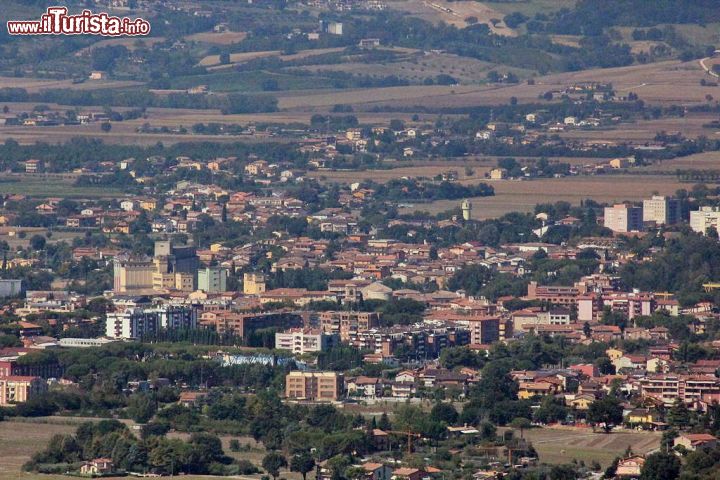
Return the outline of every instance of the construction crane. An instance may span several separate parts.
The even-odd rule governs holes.
[[[408,454],[412,454],[412,439],[413,437],[417,438],[421,438],[421,434],[409,431],[394,431],[390,430],[385,432],[392,434],[401,435],[405,435],[407,436],[408,448]]]

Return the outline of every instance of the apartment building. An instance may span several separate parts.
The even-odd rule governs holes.
[[[487,345],[500,340],[500,325],[501,321],[500,317],[470,317],[467,322],[470,333],[470,340],[471,344],[476,344]]]
[[[36,396],[41,394],[47,390],[47,383],[39,377],[35,376],[0,376],[0,406],[8,406],[25,402]]]
[[[310,372],[292,371],[286,375],[286,397],[292,399],[314,401],[336,401],[340,399],[343,393],[344,387],[344,380],[342,374],[335,372],[324,371],[318,372]]]
[[[304,324],[301,316],[293,313],[278,312],[242,314],[229,311],[210,311],[201,313],[201,323],[204,325],[212,325],[219,334],[224,334],[229,333],[239,337],[244,338],[251,334],[254,330],[265,328],[276,328],[284,330],[291,328],[303,327]]]
[[[369,330],[375,328],[379,325],[380,315],[375,312],[357,312],[335,311],[321,312],[319,319],[321,327],[324,332],[339,333],[341,340],[346,341],[349,339],[351,332]]]
[[[208,293],[221,293],[227,291],[227,283],[228,271],[226,268],[218,267],[207,267],[198,271],[198,289]]]
[[[528,286],[527,300],[543,300],[548,301],[553,304],[559,304],[566,305],[576,303],[578,296],[587,293],[587,289],[585,285],[581,283],[576,283],[573,287],[565,286],[539,286],[536,281],[531,281]]]
[[[717,231],[720,231],[720,207],[710,206],[702,206],[699,210],[690,212],[690,226],[693,231],[703,234],[706,234],[709,228],[713,228]]]
[[[285,332],[277,332],[275,335],[275,348],[290,351],[294,354],[302,354],[310,352],[319,352],[324,351],[339,343],[339,335],[332,333],[326,333],[319,329],[308,329],[299,328],[295,329],[291,329]]]
[[[653,222],[657,225],[670,225],[678,223],[681,219],[682,214],[680,201],[672,197],[654,195],[649,199],[643,200],[643,222]]]
[[[656,376],[650,376],[640,379],[639,383],[642,395],[660,400],[667,406],[672,405],[678,398],[687,404],[695,404],[699,402],[710,402],[720,400],[720,380],[714,376],[710,375],[698,375],[694,376],[684,375],[658,375]]]
[[[190,307],[163,306],[147,309],[136,308],[107,314],[106,323],[106,337],[120,339],[135,339],[155,335],[162,329],[170,330],[189,329],[195,329],[198,325],[197,309]]]
[[[622,233],[637,231],[641,231],[643,227],[643,208],[625,204],[616,204],[611,207],[605,207],[604,212],[604,226],[615,232]]]

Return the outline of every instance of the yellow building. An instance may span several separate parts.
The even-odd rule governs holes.
[[[149,290],[153,288],[154,282],[153,276],[155,269],[153,262],[146,258],[116,257],[114,260],[114,291],[117,293],[131,293],[135,291]]]
[[[519,382],[518,399],[522,400],[529,399],[538,396],[544,396],[556,393],[556,386],[550,383],[540,382]]]
[[[157,201],[154,199],[141,199],[139,203],[141,209],[146,210],[155,210],[157,206]]]
[[[624,356],[625,354],[622,350],[613,348],[608,348],[605,353],[611,361],[614,361]]]
[[[631,410],[625,418],[625,423],[633,427],[644,426],[650,426],[661,421],[660,415],[656,412],[649,409],[641,408]]]
[[[8,406],[25,402],[42,393],[47,390],[47,385],[40,377],[30,376],[0,376],[0,406]]]
[[[502,168],[495,168],[490,171],[490,178],[494,180],[501,180],[506,178],[507,176],[507,170],[506,170]]]
[[[255,273],[245,273],[243,277],[243,290],[244,294],[249,295],[256,295],[264,293],[266,290],[265,276],[263,274]]]
[[[569,406],[577,410],[585,411],[589,410],[591,404],[596,400],[594,396],[588,394],[578,395],[567,403]]]

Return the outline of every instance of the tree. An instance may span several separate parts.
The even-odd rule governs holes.
[[[452,425],[456,423],[458,418],[458,413],[455,408],[451,404],[447,403],[437,403],[432,409],[430,415],[430,419],[436,422],[443,422],[448,425]]]
[[[287,466],[287,462],[286,458],[282,455],[276,452],[270,452],[263,458],[262,463],[262,467],[275,479],[278,477],[280,469]]]
[[[30,240],[30,245],[32,249],[37,251],[42,250],[45,248],[46,242],[46,238],[40,235],[33,235]]]
[[[538,421],[546,424],[564,420],[567,416],[567,408],[562,403],[557,401],[553,396],[545,396],[542,400],[539,408],[534,412],[534,418]]]
[[[676,400],[668,413],[668,422],[671,426],[676,427],[685,427],[689,425],[691,413],[685,404],[682,400],[678,398]]]
[[[383,412],[378,423],[378,427],[379,429],[384,431],[392,429],[392,425],[391,424],[388,416],[387,413]]]
[[[588,411],[587,418],[593,425],[601,424],[606,434],[610,432],[614,426],[621,423],[623,419],[623,409],[618,399],[615,396],[609,395],[601,399],[594,401],[590,406]]]
[[[156,410],[156,406],[155,402],[150,395],[144,394],[139,394],[133,395],[128,399],[128,404],[127,413],[135,422],[143,424],[148,422],[153,416]]]
[[[315,466],[315,462],[313,458],[309,452],[303,452],[293,456],[290,462],[290,470],[295,471],[301,473],[303,480],[305,480],[307,473],[313,470]]]
[[[521,438],[524,438],[524,430],[530,428],[532,425],[530,421],[526,418],[518,417],[513,419],[510,423],[510,427],[515,429],[519,429]]]
[[[659,452],[649,455],[646,459],[645,463],[642,468],[641,473],[640,480],[673,480],[677,479],[680,473],[681,463],[677,456],[673,454]]]

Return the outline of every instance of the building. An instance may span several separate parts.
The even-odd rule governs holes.
[[[114,471],[114,465],[111,459],[107,458],[98,458],[91,461],[83,463],[80,470],[81,475],[94,476],[101,476],[109,474]]]
[[[718,443],[718,439],[712,435],[704,433],[683,433],[674,439],[674,447],[683,446],[688,451],[694,451],[700,448],[704,448],[711,449],[716,447]]]
[[[616,476],[624,479],[635,478],[639,478],[643,467],[645,463],[645,456],[635,455],[618,461],[616,472]]]
[[[671,375],[665,374],[649,376],[639,380],[640,388],[642,397],[651,397],[662,402],[666,406],[672,406],[678,398],[688,405],[693,405],[699,402],[710,402],[720,400],[720,380],[713,375]]]
[[[310,372],[292,371],[286,375],[286,397],[291,399],[315,401],[336,401],[341,398],[344,388],[344,383],[342,374],[335,372],[324,371],[320,372]]]
[[[680,201],[672,197],[661,196],[653,195],[651,199],[643,200],[643,222],[653,222],[657,225],[670,225],[678,223],[681,219],[682,214]]]
[[[178,246],[174,245],[169,241],[156,241],[155,246],[153,261],[156,267],[156,271],[166,273],[171,273],[175,272],[188,273],[195,275],[199,267],[199,259],[194,246]]]
[[[508,173],[506,169],[502,168],[495,168],[490,171],[490,179],[495,180],[501,180],[507,178]]]
[[[152,290],[153,286],[153,274],[155,270],[152,262],[148,257],[142,256],[119,255],[114,258],[114,267],[113,271],[114,281],[113,289],[115,293],[132,293]]]
[[[617,204],[610,207],[605,207],[604,212],[604,226],[614,232],[623,233],[637,231],[641,231],[643,227],[643,211],[642,207],[638,207],[626,204]]]
[[[175,246],[169,241],[156,241],[153,259],[144,256],[119,255],[114,258],[114,293],[143,293],[153,291],[179,290],[189,292],[194,290],[199,263],[199,259],[194,246]]]
[[[43,393],[47,390],[47,384],[40,377],[34,376],[19,376],[12,375],[8,376],[0,376],[0,406],[8,406],[19,403],[25,402]]]
[[[228,311],[210,312],[204,312],[201,316],[201,323],[204,325],[212,325],[219,335],[230,334],[243,338],[251,334],[254,330],[269,328],[277,328],[282,330],[303,327],[304,323],[302,317],[294,313],[279,312],[259,313],[252,313],[242,314]]]
[[[702,206],[699,210],[690,212],[690,226],[693,231],[703,234],[706,234],[709,228],[713,228],[720,233],[720,207]]]
[[[198,289],[208,293],[219,293],[227,291],[227,283],[228,271],[226,268],[218,267],[207,267],[198,271]]]
[[[302,354],[310,352],[320,352],[328,349],[339,342],[339,335],[331,333],[326,333],[318,329],[308,329],[298,328],[289,330],[285,332],[277,332],[275,335],[275,348],[290,351],[294,354]]]
[[[343,23],[339,22],[320,20],[320,28],[323,33],[328,33],[334,35],[343,35]]]
[[[462,202],[461,207],[464,221],[470,221],[472,217],[472,204],[469,200],[466,199]]]
[[[328,333],[338,333],[343,341],[347,341],[350,337],[352,332],[361,332],[369,330],[378,326],[380,317],[378,313],[374,312],[331,311],[320,312],[319,320],[322,330]]]
[[[34,159],[30,159],[25,162],[25,173],[32,174],[39,173],[42,168],[42,162],[39,160]]]
[[[22,283],[22,279],[0,279],[0,298],[16,297],[20,296],[23,292]]]
[[[471,344],[482,345],[488,345],[500,340],[500,317],[488,317],[484,318],[478,317],[468,318],[468,322],[470,333],[470,340]]]
[[[259,273],[245,273],[243,277],[243,293],[247,295],[256,295],[264,293],[266,290],[266,280],[264,275]]]
[[[148,336],[154,336],[162,330],[183,330],[196,329],[198,325],[197,309],[190,307],[163,306],[147,309],[128,309],[122,312],[108,313],[106,321],[106,337],[120,339],[138,339]]]
[[[376,48],[381,46],[381,42],[379,38],[364,38],[360,40],[358,44],[359,48],[364,49],[371,49]]]

